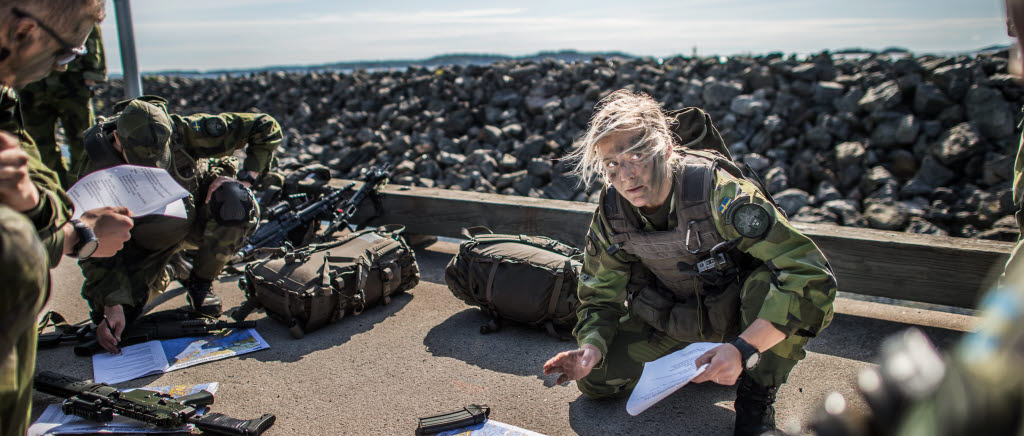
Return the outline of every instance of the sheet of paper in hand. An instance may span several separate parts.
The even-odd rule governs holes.
[[[695,360],[709,350],[722,344],[712,343],[702,342],[691,344],[681,350],[674,352],[656,360],[645,364],[641,376],[627,402],[626,408],[628,413],[633,416],[637,415],[668,396],[688,383],[707,368],[707,363],[699,368],[695,366]]]
[[[189,195],[187,191],[179,185],[167,171],[160,168],[130,165],[118,165],[88,174],[72,186],[67,192],[75,207],[73,218],[78,218],[87,210],[108,206],[125,206],[137,217],[153,214],[158,214],[186,218],[184,203],[181,199]]]

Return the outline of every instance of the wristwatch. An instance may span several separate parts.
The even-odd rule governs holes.
[[[749,344],[743,338],[738,337],[729,343],[735,346],[741,354],[741,362],[745,370],[751,370],[755,368],[759,362],[761,356],[757,349]]]
[[[98,241],[92,229],[78,219],[74,219],[70,221],[78,237],[77,243],[73,246],[69,256],[81,259],[87,259],[95,252],[98,247]]]

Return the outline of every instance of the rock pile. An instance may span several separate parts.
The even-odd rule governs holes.
[[[406,70],[296,73],[268,72],[211,78],[153,76],[144,79],[145,92],[167,97],[173,113],[259,111],[275,116],[287,132],[281,155],[287,161],[324,163],[339,177],[356,178],[360,169],[388,161],[394,166],[392,183],[579,201],[597,201],[596,188],[580,188],[562,158],[585,128],[595,103],[615,89],[628,88],[655,96],[668,110],[697,105],[709,111],[735,157],[757,171],[780,205],[794,220],[919,233],[1013,240],[1018,236],[1012,213],[1012,172],[1017,146],[1018,109],[1024,101],[1024,93],[1007,74],[1006,52],[981,56],[849,59],[824,53],[802,60],[775,55],[725,58],[602,58],[570,63],[557,60],[500,62],[486,66],[411,67]],[[119,82],[100,89],[100,115],[123,96]]]

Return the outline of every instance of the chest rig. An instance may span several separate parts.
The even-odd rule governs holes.
[[[740,170],[718,154],[700,151],[686,150],[681,158],[673,164],[673,194],[675,226],[665,231],[645,232],[640,216],[628,202],[612,188],[607,189],[601,200],[601,206],[610,228],[608,253],[622,251],[639,261],[633,264],[627,289],[630,312],[658,330],[684,341],[722,340],[739,333],[739,290],[745,273],[757,265],[750,257],[735,249],[739,239],[729,241],[722,237],[715,226],[711,200],[715,168],[721,168],[738,175]]]

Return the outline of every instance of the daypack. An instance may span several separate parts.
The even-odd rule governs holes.
[[[481,327],[481,334],[498,330],[503,319],[538,327],[543,326],[551,336],[566,338],[565,332],[576,325],[576,310],[579,305],[577,294],[578,277],[582,264],[582,254],[580,250],[546,237],[521,235],[495,234],[482,226],[462,230],[469,240],[461,244],[459,250],[446,267],[445,280],[450,290],[456,297],[470,305],[478,306],[493,318],[489,323]]]
[[[315,330],[343,318],[349,310],[357,316],[366,308],[379,304],[389,304],[391,295],[413,288],[419,281],[419,271],[414,254],[400,234],[405,228],[400,225],[388,225],[373,229],[366,229],[344,235],[337,240],[293,250],[280,249],[270,257],[247,265],[238,286],[245,292],[248,301],[239,309],[240,316],[232,315],[236,319],[242,319],[254,308],[262,306],[270,317],[286,324],[294,337],[300,338],[307,332]]]

